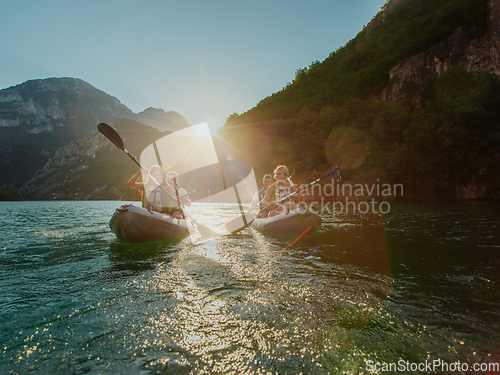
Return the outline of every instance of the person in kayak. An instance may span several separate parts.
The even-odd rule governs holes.
[[[184,218],[183,212],[181,207],[178,207],[175,197],[175,191],[173,187],[169,185],[164,175],[163,169],[159,166],[155,165],[149,169],[149,174],[155,180],[149,181],[148,177],[144,182],[136,182],[140,175],[148,176],[148,170],[144,168],[135,173],[130,179],[127,184],[130,187],[139,190],[141,193],[142,206],[150,211],[154,211],[168,214],[174,218]]]
[[[167,173],[167,183],[175,189],[173,190],[177,189],[178,194],[182,205],[190,207],[191,205],[191,201],[187,192],[185,189],[179,186],[178,174],[174,171],[171,171]]]
[[[271,217],[287,212],[296,208],[294,201],[294,197],[291,197],[279,203],[277,201],[301,189],[296,187],[288,177],[290,175],[287,167],[283,165],[278,165],[274,171],[274,175],[275,183],[268,187],[265,197],[262,204],[265,207],[272,206],[268,216]],[[301,200],[301,196],[298,192],[295,196],[299,202]]]
[[[263,187],[254,194],[252,202],[249,207],[248,212],[250,212],[254,209],[259,205],[259,210],[262,210],[264,208],[263,201],[265,197],[267,190],[273,183],[273,177],[269,174],[265,174],[263,177]],[[267,217],[268,213],[269,213],[269,209],[262,211],[257,217],[258,218]]]

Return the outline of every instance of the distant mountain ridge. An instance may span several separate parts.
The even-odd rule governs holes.
[[[27,81],[21,84],[0,90],[0,186],[18,187],[25,182],[53,156],[58,149],[77,139],[87,136],[94,131],[98,123],[103,122],[111,123],[121,118],[135,119],[164,131],[173,131],[189,126],[184,117],[175,112],[166,112],[161,109],[149,108],[137,115],[116,98],[105,93],[79,78],[65,78],[51,78]]]
[[[176,131],[185,128],[189,125],[184,117],[178,113],[173,111],[166,112],[162,109],[158,109],[150,107],[145,110],[137,114],[135,119],[140,122],[147,125],[154,127],[161,131]]]

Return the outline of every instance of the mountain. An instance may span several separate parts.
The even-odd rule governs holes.
[[[150,108],[138,114],[134,113],[116,98],[109,95],[80,79],[70,78],[49,78],[41,80],[32,80],[0,91],[0,186],[18,187],[29,179],[34,173],[45,165],[49,158],[53,157],[58,149],[77,139],[84,137],[95,131],[97,124],[101,122],[111,123],[121,118],[138,119],[142,122],[161,129],[162,131],[175,130],[190,125],[179,113]]]
[[[51,78],[42,80],[33,80],[0,91],[0,155],[1,159],[0,170],[0,185],[6,184],[19,185],[29,178],[46,163],[49,158],[54,155],[57,149],[76,139],[90,134],[99,122],[111,122],[122,117],[133,117],[133,112],[116,99],[95,88],[82,80],[70,78]]]
[[[411,56],[401,61],[389,70],[389,80],[382,92],[381,99],[393,102],[397,101],[399,91],[405,81],[414,81],[422,88],[431,79],[436,79],[451,66],[459,66],[473,73],[487,72],[500,75],[500,64],[494,51],[498,49],[500,42],[500,6],[498,1],[490,1],[486,4],[483,1],[471,4],[479,7],[472,14],[480,12],[481,17],[476,24],[468,27],[467,23],[455,29],[451,35],[423,52]]]
[[[50,158],[43,168],[36,172],[18,191],[24,199],[39,200],[137,200],[141,198],[138,191],[127,187],[127,180],[139,169],[127,156],[96,129],[92,133],[85,137],[76,140],[57,150],[54,157]],[[112,124],[122,138],[127,149],[131,154],[139,158],[143,150],[154,141],[171,133],[171,131],[164,132],[135,120],[121,118]],[[184,177],[182,186],[190,191],[196,190],[191,197],[196,199],[208,193],[206,185],[213,175],[213,169],[207,168],[193,172],[196,178]],[[229,153],[227,145],[215,139],[214,146],[220,158]],[[22,199],[11,192],[4,192],[0,191],[0,201],[3,193],[6,200]],[[197,184],[203,180],[202,186]]]
[[[166,112],[162,109],[156,109],[151,107],[137,114],[136,119],[142,123],[156,128],[162,131],[176,131],[184,128],[189,126],[189,125],[184,117],[178,113],[173,111]]]
[[[309,67],[298,69],[292,82],[280,91],[264,99],[255,107],[242,114],[232,114],[218,134],[234,147],[233,157],[247,160],[253,164],[257,174],[269,173],[278,164],[296,164],[308,156],[312,156],[318,169],[333,164],[341,168],[343,178],[354,183],[377,183],[404,184],[405,197],[429,199],[500,199],[500,90],[498,52],[500,48],[500,0],[391,0],[357,36],[343,47],[333,52],[323,62],[315,61]]]
[[[97,130],[94,125],[94,131],[87,136],[76,140],[57,150],[54,157],[50,158],[43,168],[36,172],[34,176],[20,188],[19,192],[24,198],[38,200],[48,200],[123,199],[132,200],[139,199],[139,193],[126,187],[127,180],[139,169],[128,157]],[[121,119],[111,124],[119,133],[130,152],[134,155],[139,156],[143,149],[156,140],[169,134],[171,132],[162,132],[155,128],[130,119]]]

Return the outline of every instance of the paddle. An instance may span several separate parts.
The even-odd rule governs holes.
[[[271,207],[271,205],[262,209],[254,215],[246,214],[246,224],[241,224],[244,218],[238,217],[233,219],[227,223],[225,227],[228,232],[233,233],[240,231],[245,228],[253,222],[258,214],[263,211]],[[303,187],[305,188],[321,181],[327,178],[337,178],[340,176],[340,172],[336,166],[328,168],[321,176]],[[300,192],[298,190],[276,201],[278,203],[285,200]]]
[[[112,127],[105,123],[100,123],[97,127],[100,132],[107,138],[118,148],[125,152],[130,158],[133,161],[143,170],[142,166],[135,156],[134,156],[126,149],[123,141],[119,134]],[[219,236],[219,234],[214,231],[210,228],[201,224],[192,218],[187,212],[183,206],[183,212],[196,226],[201,235],[203,240]],[[154,178],[148,171],[148,176],[159,186],[175,201],[177,200],[164,186],[158,183]]]
[[[174,182],[174,186],[176,197],[177,203],[179,207],[181,206],[181,202],[178,189],[177,182],[177,177],[174,177],[173,182]]]
[[[313,160],[310,156],[303,161],[301,163],[292,173],[288,178],[290,178],[291,179],[294,174],[305,168],[307,169],[311,169],[313,164]]]

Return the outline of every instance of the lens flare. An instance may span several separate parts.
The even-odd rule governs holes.
[[[308,227],[305,231],[294,239],[293,239],[284,247],[278,251],[269,256],[269,258],[274,256],[282,252],[293,245],[311,229],[311,227]]]
[[[357,168],[365,161],[370,152],[366,135],[354,128],[346,127],[338,127],[334,128],[325,142],[325,154],[328,161],[333,164],[338,166],[339,170],[348,170]]]
[[[293,270],[297,269],[302,265],[311,259],[313,259],[312,258],[322,244],[321,242],[317,247],[313,249],[313,250],[302,262],[295,266],[285,271],[281,272],[281,274],[283,274]]]

